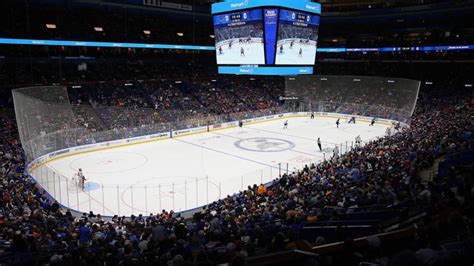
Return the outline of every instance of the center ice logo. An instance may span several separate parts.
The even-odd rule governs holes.
[[[250,151],[263,152],[279,152],[292,149],[295,147],[295,144],[289,141],[283,139],[269,138],[249,138],[236,141],[234,144],[238,148]]]

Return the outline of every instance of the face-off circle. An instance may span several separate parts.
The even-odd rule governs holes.
[[[237,147],[244,150],[258,152],[280,152],[293,149],[296,145],[294,143],[287,140],[274,138],[249,138],[236,141],[234,144]]]

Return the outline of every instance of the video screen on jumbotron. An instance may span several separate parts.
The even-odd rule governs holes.
[[[217,15],[213,17],[214,23],[216,48],[217,62],[218,65],[236,65],[265,64],[265,58],[264,37],[263,28],[262,9],[249,10]]]
[[[280,15],[276,51],[276,65],[311,65],[315,64],[320,17],[316,15],[312,15],[307,13],[282,9],[280,9]]]

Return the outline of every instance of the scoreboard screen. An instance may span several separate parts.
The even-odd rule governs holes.
[[[217,64],[234,65],[254,65],[265,64],[265,55],[262,13],[261,9],[250,10],[214,16],[214,22],[216,49]]]
[[[276,49],[276,65],[311,65],[315,64],[320,17],[319,16],[296,11],[282,9],[280,12],[278,35]]]
[[[306,0],[229,0],[212,4],[212,9],[217,63],[219,67],[219,73],[230,74],[276,75],[288,75],[313,74],[313,69],[315,64],[321,8],[320,4]]]

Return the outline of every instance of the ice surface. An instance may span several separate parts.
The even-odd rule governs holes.
[[[316,163],[330,156],[335,145],[345,152],[359,134],[364,142],[385,134],[386,126],[379,123],[372,127],[366,123],[348,124],[344,121],[338,129],[333,118],[317,118],[313,120],[306,118],[289,118],[289,129],[283,129],[284,120],[273,121],[193,135],[76,155],[53,161],[33,172],[33,176],[58,200],[64,205],[83,212],[91,211],[108,215],[116,214],[123,215],[154,213],[162,209],[181,211],[194,208],[235,193],[250,185],[269,182],[288,170],[292,171],[302,168],[305,164]],[[64,181],[60,181],[58,176],[71,179],[77,171],[81,167],[87,179],[85,192]],[[316,140],[319,136],[323,144],[323,152],[319,151]],[[54,170],[56,179],[52,180],[51,170]]]
[[[301,44],[296,40],[292,48],[290,48],[290,43],[287,42],[278,42],[276,49],[276,65],[314,65],[315,63],[316,49],[316,45],[309,45]],[[280,47],[282,43],[284,48],[282,53],[280,53]],[[302,56],[299,56],[299,51],[301,47],[302,51]]]
[[[217,59],[217,63],[220,64],[265,64],[265,56],[264,47],[263,43],[258,43],[254,42],[250,43],[239,43],[238,41],[234,41],[230,50],[228,44],[224,44],[222,47],[222,54],[219,53],[219,44],[216,49]],[[245,56],[241,56],[241,48],[244,48]]]

